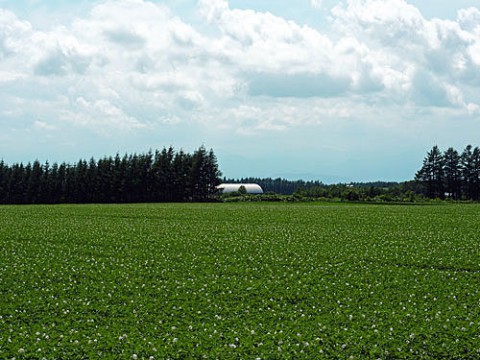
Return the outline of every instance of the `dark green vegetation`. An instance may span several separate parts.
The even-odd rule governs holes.
[[[255,183],[261,186],[265,192],[272,192],[279,195],[291,195],[296,194],[309,197],[342,198],[347,198],[347,193],[353,188],[361,196],[366,197],[368,196],[373,197],[384,194],[404,192],[411,189],[412,184],[406,184],[395,182],[387,182],[381,181],[361,183],[339,184],[328,185],[317,180],[313,181],[295,180],[291,180],[280,178],[260,178],[248,177],[250,178],[234,179],[223,178],[222,183]]]
[[[162,359],[170,358],[245,359],[336,358],[431,359],[448,358],[477,359],[480,353],[480,246],[478,231],[480,205],[451,205],[401,206],[269,203],[265,204],[175,204],[19,206],[0,207],[0,358],[32,359],[81,359],[85,358]]]
[[[320,181],[289,180],[288,179],[278,178],[273,179],[271,178],[263,178],[249,177],[247,178],[235,179],[223,178],[222,183],[254,183],[260,185],[265,192],[271,192],[282,195],[291,195],[300,188],[307,189],[326,186]]]
[[[263,196],[236,196],[241,194],[231,194],[220,198],[217,190],[221,175],[213,149],[207,152],[203,145],[191,155],[171,148],[153,152],[104,158],[97,161],[92,158],[89,162],[82,160],[73,165],[64,163],[51,165],[47,162],[43,165],[37,160],[26,165],[21,163],[10,166],[0,160],[0,204],[48,204],[71,203],[125,203],[158,202],[253,201],[313,201],[322,200],[365,202],[421,202],[427,199],[474,201],[480,201],[480,148],[468,145],[461,155],[452,147],[442,153],[436,145],[427,154],[420,169],[413,180],[400,183],[379,181],[375,182],[325,185],[320,181],[311,181],[264,178],[223,179],[223,182],[258,183],[267,194]]]
[[[88,162],[82,159],[74,165],[41,163],[37,161],[24,165],[20,163],[9,166],[0,160],[0,204],[45,204],[68,203],[117,203],[152,202],[209,201],[217,191],[216,187],[219,183],[220,172],[217,164],[217,160],[212,150],[208,151],[202,146],[191,155],[182,151],[176,152],[172,147],[158,151],[146,153],[102,158],[97,161],[93,158]]]
[[[425,202],[430,200],[412,190],[419,189],[418,185],[414,182],[398,183],[355,183],[349,184],[319,185],[314,185],[300,181],[292,181],[277,179],[274,182],[297,184],[306,184],[297,188],[293,194],[286,194],[270,191],[268,185],[262,186],[263,181],[257,181],[266,192],[263,194],[242,194],[239,192],[234,192],[223,194],[218,198],[225,202],[277,202],[281,201],[294,202],[328,201],[331,202],[371,202],[382,203],[389,202],[402,203]]]
[[[420,169],[415,176],[415,180],[397,183],[380,181],[367,183],[336,184],[326,185],[319,181],[288,180],[279,178],[275,179],[267,178],[247,178],[237,181],[225,178],[223,182],[258,183],[265,191],[285,195],[295,195],[291,200],[308,200],[313,199],[342,201],[381,202],[422,202],[426,199],[442,199],[469,201],[480,201],[480,147],[475,147],[468,145],[461,154],[457,150],[450,148],[443,152],[436,145],[427,154]],[[274,194],[268,194],[267,200],[285,200],[285,198],[272,196]],[[259,196],[242,199],[249,201],[263,199]],[[231,201],[236,199],[227,199]]]
[[[455,200],[464,199],[480,201],[480,148],[468,145],[461,154],[453,148],[447,149],[443,154],[436,145],[427,154],[423,162],[422,168],[416,173],[416,181],[422,185],[422,191],[424,195],[430,198],[450,198]]]

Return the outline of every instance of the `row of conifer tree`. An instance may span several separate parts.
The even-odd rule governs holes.
[[[88,161],[80,160],[76,164],[56,163],[51,165],[47,162],[42,165],[38,160],[27,164],[17,163],[10,166],[0,160],[0,203],[6,204],[67,203],[121,203],[144,202],[208,201],[216,194],[221,175],[213,149],[208,151],[202,146],[191,154],[175,150],[171,147],[145,153],[102,158],[98,161],[93,158]]]
[[[480,201],[480,148],[469,145],[460,153],[452,147],[443,152],[436,145],[429,151],[423,161],[422,167],[417,173],[415,179],[421,186],[421,190],[426,197],[443,199],[448,198],[456,200],[469,200]]]
[[[101,158],[97,161],[93,157],[89,161],[79,160],[76,164],[56,163],[51,165],[47,162],[42,165],[38,160],[28,164],[18,163],[9,166],[0,159],[0,204],[75,203],[114,203],[208,201],[215,198],[221,175],[213,149],[208,151],[202,146],[190,154],[183,151],[176,151],[171,147],[145,153]],[[480,201],[480,148],[469,145],[460,153],[452,147],[443,152],[436,145],[429,151],[423,161],[421,169],[416,173],[415,182],[407,182],[397,189],[407,189],[431,198]],[[320,182],[289,181],[282,179],[266,179],[248,178],[241,181],[261,183],[265,190],[291,194],[298,189],[322,188],[326,187]]]

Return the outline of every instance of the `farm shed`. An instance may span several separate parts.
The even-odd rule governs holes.
[[[229,193],[239,191],[239,190],[241,186],[245,187],[246,190],[248,194],[263,194],[263,190],[258,184],[250,183],[246,184],[228,183],[223,183],[225,184],[220,184],[217,188],[221,190],[224,193]]]

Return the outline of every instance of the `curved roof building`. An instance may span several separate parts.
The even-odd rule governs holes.
[[[248,194],[263,194],[263,189],[257,184],[249,183],[249,184],[227,183],[223,183],[225,184],[220,184],[217,188],[221,190],[224,193],[228,193],[235,192],[239,191],[239,190],[241,186],[245,187],[246,190]]]

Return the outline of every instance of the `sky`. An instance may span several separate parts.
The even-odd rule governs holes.
[[[190,152],[203,145],[214,150],[224,176],[231,178],[258,177],[317,180],[327,183],[358,181],[401,181],[413,179],[427,152],[436,144],[444,151],[451,146],[461,152],[468,144],[480,145],[480,0],[166,0],[162,1],[132,0],[0,0],[0,158],[7,163],[41,161],[74,163],[79,160],[121,154],[141,153],[170,146]]]

